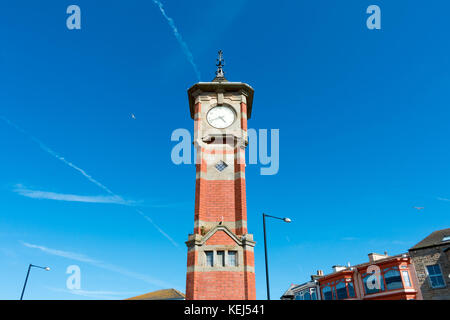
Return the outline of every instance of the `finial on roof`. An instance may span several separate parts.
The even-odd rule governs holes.
[[[227,81],[225,78],[223,68],[225,64],[224,62],[223,55],[223,51],[221,50],[218,51],[218,56],[216,65],[217,67],[216,76],[214,80],[212,81]]]

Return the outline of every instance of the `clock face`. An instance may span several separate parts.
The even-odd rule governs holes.
[[[224,106],[217,106],[213,108],[207,113],[207,120],[210,125],[216,128],[221,129],[229,127],[234,121],[236,116],[235,117],[235,113],[230,107]]]

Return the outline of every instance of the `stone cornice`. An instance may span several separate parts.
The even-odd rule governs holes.
[[[240,82],[198,82],[188,89],[188,94],[191,118],[194,119],[195,113],[195,105],[196,97],[202,93],[212,92],[214,93],[221,92],[219,93],[234,92],[239,93],[244,96],[247,103],[247,118],[250,119],[251,117],[252,106],[254,91],[252,87],[247,84]]]
[[[256,243],[253,239],[253,235],[249,234],[246,234],[241,237],[236,236],[226,225],[218,224],[210,230],[203,236],[199,234],[190,234],[187,241],[185,242],[188,247],[197,246],[203,246],[209,238],[210,238],[218,231],[223,231],[235,241],[238,245],[243,247],[246,246],[254,247]]]

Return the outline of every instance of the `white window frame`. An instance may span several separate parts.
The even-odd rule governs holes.
[[[214,255],[215,255],[214,251],[212,250],[206,250],[204,251],[205,261],[205,266],[208,267],[214,267],[215,259]],[[208,262],[208,253],[211,253],[212,255],[212,264],[211,266]]]
[[[411,281],[411,277],[408,270],[400,270],[403,283],[404,288],[411,288],[413,286]],[[405,273],[407,278],[405,280]],[[408,283],[406,282],[407,280],[408,282]]]
[[[227,250],[226,258],[227,262],[227,266],[232,267],[237,267],[238,265],[238,251],[236,250]],[[235,264],[232,265],[230,262],[229,255],[230,257],[229,253],[232,252],[234,253],[235,260]]]
[[[224,250],[216,250],[215,252],[217,257],[215,266],[221,267],[225,267],[226,265],[226,251]],[[220,253],[222,254],[219,254]]]
[[[426,271],[428,276],[430,287],[433,289],[439,289],[444,288],[446,287],[446,283],[445,279],[443,275],[441,266],[437,263],[436,264],[430,265],[425,266]],[[441,286],[436,287],[432,285],[431,277],[429,273],[428,268],[430,266],[436,266],[439,268],[440,276],[443,282],[443,285]],[[431,276],[435,277],[438,275],[433,275]]]

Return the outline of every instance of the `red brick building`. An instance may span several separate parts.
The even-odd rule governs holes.
[[[222,68],[221,52],[215,79],[211,82],[200,82],[194,85],[188,90],[188,94],[191,116],[194,121],[194,142],[197,152],[194,228],[186,243],[188,248],[186,286],[186,299],[237,299],[255,299],[254,244],[253,237],[247,230],[246,194],[245,183],[245,148],[248,142],[247,133],[247,120],[251,115],[254,90],[249,85],[239,82],[230,82],[225,79]]]
[[[404,254],[392,256],[371,253],[369,256],[369,262],[353,266],[333,266],[334,272],[330,274],[314,278],[319,282],[320,293],[323,300],[412,300],[410,299],[422,300],[415,269],[408,254]]]

